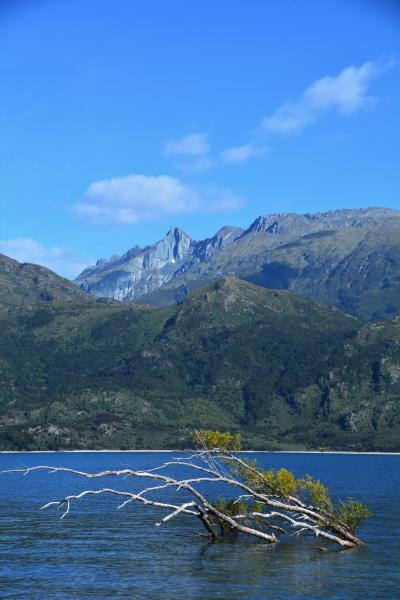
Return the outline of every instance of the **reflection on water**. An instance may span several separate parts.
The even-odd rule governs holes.
[[[284,465],[301,475],[309,471],[327,483],[333,495],[340,498],[350,492],[372,508],[374,516],[359,533],[367,543],[361,548],[341,550],[320,540],[288,538],[273,546],[242,537],[227,537],[213,544],[195,534],[202,532],[196,523],[182,516],[160,528],[154,527],[160,516],[158,510],[129,505],[124,511],[116,511],[117,500],[110,498],[90,498],[74,506],[71,515],[60,522],[56,511],[39,511],[38,507],[45,502],[88,487],[88,482],[75,477],[37,473],[24,478],[14,475],[1,475],[0,484],[0,598],[56,599],[87,598],[212,599],[312,598],[319,599],[400,598],[400,456],[301,455],[261,454],[256,458],[266,465],[278,468]],[[101,468],[119,468],[124,465],[140,468],[156,466],[165,458],[161,453],[87,453],[89,454],[0,455],[0,469],[21,464],[57,464],[95,471]],[[132,481],[124,480],[118,486],[132,489]]]

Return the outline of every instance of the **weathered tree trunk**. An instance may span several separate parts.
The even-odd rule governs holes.
[[[196,437],[201,449],[191,454],[178,457],[148,471],[138,471],[130,469],[108,470],[96,473],[90,473],[62,467],[40,466],[6,471],[26,474],[39,470],[45,470],[51,473],[60,472],[74,474],[91,480],[112,476],[116,478],[125,477],[149,481],[153,484],[137,493],[108,488],[89,490],[47,503],[43,508],[53,506],[64,509],[61,519],[68,515],[72,503],[90,495],[110,494],[124,499],[118,508],[124,507],[131,502],[136,502],[170,512],[156,525],[160,525],[179,515],[194,517],[200,520],[207,532],[207,536],[213,541],[217,540],[216,526],[223,533],[231,532],[241,533],[255,537],[267,543],[276,543],[281,535],[288,535],[288,531],[281,525],[285,524],[295,531],[289,535],[314,535],[348,548],[357,546],[362,543],[355,534],[355,528],[368,514],[367,508],[352,500],[336,508],[329,497],[326,489],[320,482],[308,477],[298,480],[288,471],[282,469],[276,473],[264,470],[240,456],[236,451],[240,446],[238,437],[216,432],[199,432]],[[216,501],[212,498],[206,498],[202,490],[203,484],[223,484],[231,490],[232,498]],[[177,491],[185,490],[192,499],[181,504],[168,503],[157,497],[164,489],[173,488]],[[169,467],[178,468],[192,476],[177,479],[166,474]]]

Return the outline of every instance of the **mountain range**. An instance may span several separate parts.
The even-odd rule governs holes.
[[[101,260],[80,274],[76,282],[82,289],[98,297],[162,306],[179,302],[192,291],[211,281],[233,276],[266,288],[288,290],[307,298],[335,306],[365,322],[380,319],[389,319],[400,313],[400,212],[392,209],[373,207],[364,209],[347,209],[311,214],[281,213],[258,217],[247,229],[225,226],[212,237],[198,242],[177,227],[171,228],[162,240],[144,248],[135,245],[123,255]]]
[[[248,448],[270,449],[335,448],[353,450],[400,450],[400,317],[366,323],[334,307],[307,299],[290,291],[268,289],[234,277],[224,277],[197,288],[178,303],[159,307],[94,297],[43,267],[19,263],[4,256],[0,257],[0,449],[27,450],[94,448],[157,448],[188,447],[193,428],[216,428],[241,431]],[[343,227],[366,237],[383,225],[363,224]],[[396,218],[379,217],[389,226]],[[261,224],[261,240],[265,240],[265,224]],[[167,243],[163,251],[170,257]],[[293,227],[288,216],[287,227]]]

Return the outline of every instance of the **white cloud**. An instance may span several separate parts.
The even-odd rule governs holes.
[[[223,163],[229,164],[233,163],[234,164],[242,163],[262,155],[267,152],[267,148],[263,147],[259,147],[251,143],[241,145],[228,148],[221,153],[221,159]]]
[[[220,188],[209,186],[197,186],[185,184],[178,178],[163,175],[157,176],[148,176],[140,174],[131,175],[103,180],[90,184],[83,199],[74,207],[74,211],[80,216],[88,221],[96,223],[128,225],[144,221],[153,220],[169,216],[195,212],[212,212],[216,210],[226,210],[229,205],[232,209],[238,206],[240,199],[231,192]]]
[[[393,60],[386,61],[374,61],[366,62],[359,67],[350,66],[341,71],[336,77],[328,76],[321,78],[305,89],[298,101],[285,103],[261,121],[261,129],[267,132],[286,134],[301,132],[306,126],[316,121],[329,111],[336,112],[343,115],[347,115],[370,106],[377,100],[369,94],[369,87],[374,78],[395,65]]]
[[[167,141],[164,147],[165,154],[169,156],[188,156],[193,157],[206,156],[210,150],[210,146],[208,142],[208,133],[196,133],[184,137]]]
[[[77,257],[70,249],[55,246],[51,247],[46,247],[35,240],[30,238],[13,238],[15,239],[0,240],[0,253],[4,254],[20,262],[28,262],[45,266],[62,276],[69,278],[74,278],[89,264],[94,261],[90,258],[85,258]]]
[[[267,153],[271,149],[260,145],[260,133],[270,133],[285,135],[300,133],[309,125],[317,121],[329,112],[341,115],[348,115],[376,104],[377,100],[370,92],[371,85],[377,77],[397,64],[393,57],[389,56],[373,61],[368,61],[359,66],[348,66],[335,76],[326,76],[317,80],[305,89],[297,101],[284,103],[271,114],[264,117],[248,143],[227,148],[216,156],[212,156],[208,133],[196,133],[183,137],[169,140],[164,146],[164,154],[177,158],[174,167],[184,174],[189,175],[203,172],[212,167],[227,164],[241,164]]]

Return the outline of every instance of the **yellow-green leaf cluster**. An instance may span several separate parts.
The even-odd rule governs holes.
[[[297,489],[297,481],[293,473],[282,467],[276,474],[276,481],[278,489],[281,495],[286,497],[295,493]]]
[[[367,506],[366,506],[360,502],[356,501],[351,498],[349,498],[347,502],[342,502],[339,504],[339,508],[336,514],[337,519],[343,523],[345,523],[350,530],[354,533],[359,525],[365,520],[371,516],[372,514]]]
[[[333,505],[331,498],[330,500],[328,489],[318,480],[314,480],[310,475],[306,475],[303,479],[298,480],[298,485],[300,489],[308,493],[311,502],[318,507],[322,508],[328,511],[332,511]]]
[[[222,453],[221,459],[225,463],[232,475],[245,483],[255,492],[269,496],[279,497],[287,500],[295,498],[312,505],[315,509],[321,511],[321,518],[326,523],[337,524],[341,523],[354,533],[358,525],[371,515],[367,507],[361,503],[350,498],[347,502],[342,502],[338,505],[331,500],[328,489],[319,479],[314,479],[309,474],[298,480],[293,473],[286,468],[265,470],[261,469],[255,460],[250,460],[244,457],[229,457],[229,452],[241,451],[241,441],[240,434],[210,430],[195,431],[194,438],[199,449],[218,450]],[[262,503],[256,502],[251,506],[242,501],[230,500],[220,498],[213,506],[225,514],[233,517],[238,514],[247,515],[252,512],[262,512]]]
[[[202,449],[226,451],[241,451],[241,438],[240,434],[232,434],[228,432],[223,432],[211,430],[201,430],[194,432],[194,439],[199,448]]]
[[[272,469],[267,471],[262,470],[254,464],[251,469],[246,474],[246,483],[251,487],[262,493],[277,495],[283,497],[289,496],[295,493],[297,489],[297,481],[293,473],[284,468],[283,468],[276,472]]]

